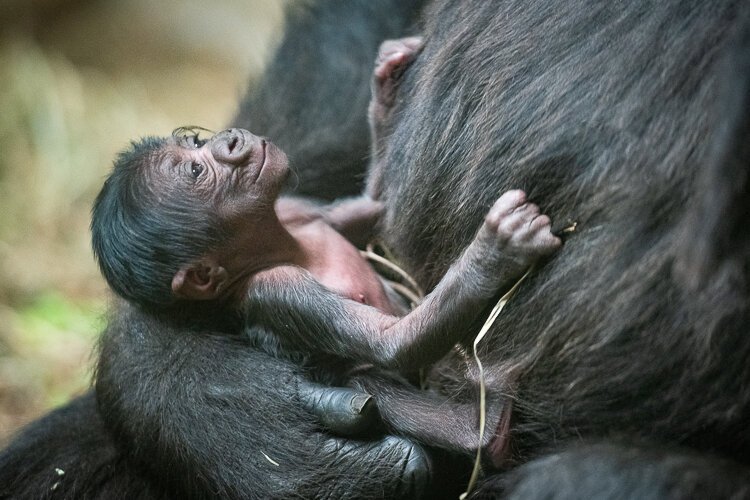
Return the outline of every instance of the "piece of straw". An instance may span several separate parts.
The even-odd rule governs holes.
[[[483,366],[477,352],[478,345],[492,326],[502,310],[524,280],[533,271],[533,265],[499,300],[490,313],[488,318],[483,325],[473,342],[473,355],[478,367],[479,373],[479,385],[480,393],[479,397],[480,407],[479,436],[479,443],[471,476],[466,491],[459,496],[459,500],[464,500],[476,485],[481,468],[481,455],[485,424],[486,424],[486,392],[484,371]]]
[[[264,452],[261,450],[259,450],[261,454],[265,457],[265,459],[273,465],[278,467],[280,464],[271,458]]]
[[[374,252],[372,246],[369,244],[366,250],[361,250],[360,252],[362,256],[371,261],[379,264],[396,274],[402,279],[403,279],[417,297],[424,297],[424,293],[421,288],[411,276],[397,265],[388,259]],[[416,301],[416,305],[420,303],[421,299]]]

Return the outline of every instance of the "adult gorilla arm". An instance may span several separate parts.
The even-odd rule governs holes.
[[[216,330],[209,331],[153,316],[125,304],[111,320],[101,340],[96,386],[100,413],[128,461],[144,471],[153,484],[186,498],[202,498],[215,495],[225,498],[418,498],[429,476],[428,464],[421,448],[409,442],[392,436],[372,441],[359,441],[334,437],[325,432],[308,411],[310,401],[300,401],[299,391],[319,391],[302,382],[304,373],[295,365],[253,350],[243,337]]]

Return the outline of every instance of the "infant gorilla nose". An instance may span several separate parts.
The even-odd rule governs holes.
[[[243,129],[232,128],[223,131],[216,134],[212,140],[211,147],[212,152],[215,158],[219,160],[234,166],[241,166],[247,164],[262,164],[264,153],[264,140]]]

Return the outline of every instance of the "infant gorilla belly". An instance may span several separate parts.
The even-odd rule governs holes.
[[[388,314],[397,315],[401,312],[389,299],[381,279],[369,264],[361,255],[358,249],[331,227],[321,222],[310,224],[308,236],[305,241],[311,248],[312,261],[306,267],[321,284],[340,295],[353,300],[375,307]]]

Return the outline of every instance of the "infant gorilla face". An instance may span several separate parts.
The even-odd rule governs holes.
[[[264,207],[272,206],[289,172],[287,156],[272,143],[245,130],[232,128],[220,132],[206,140],[199,139],[197,135],[173,135],[161,151],[157,153],[152,176],[157,194],[160,186],[173,192],[183,190],[186,195],[207,203],[225,214],[240,214]]]

